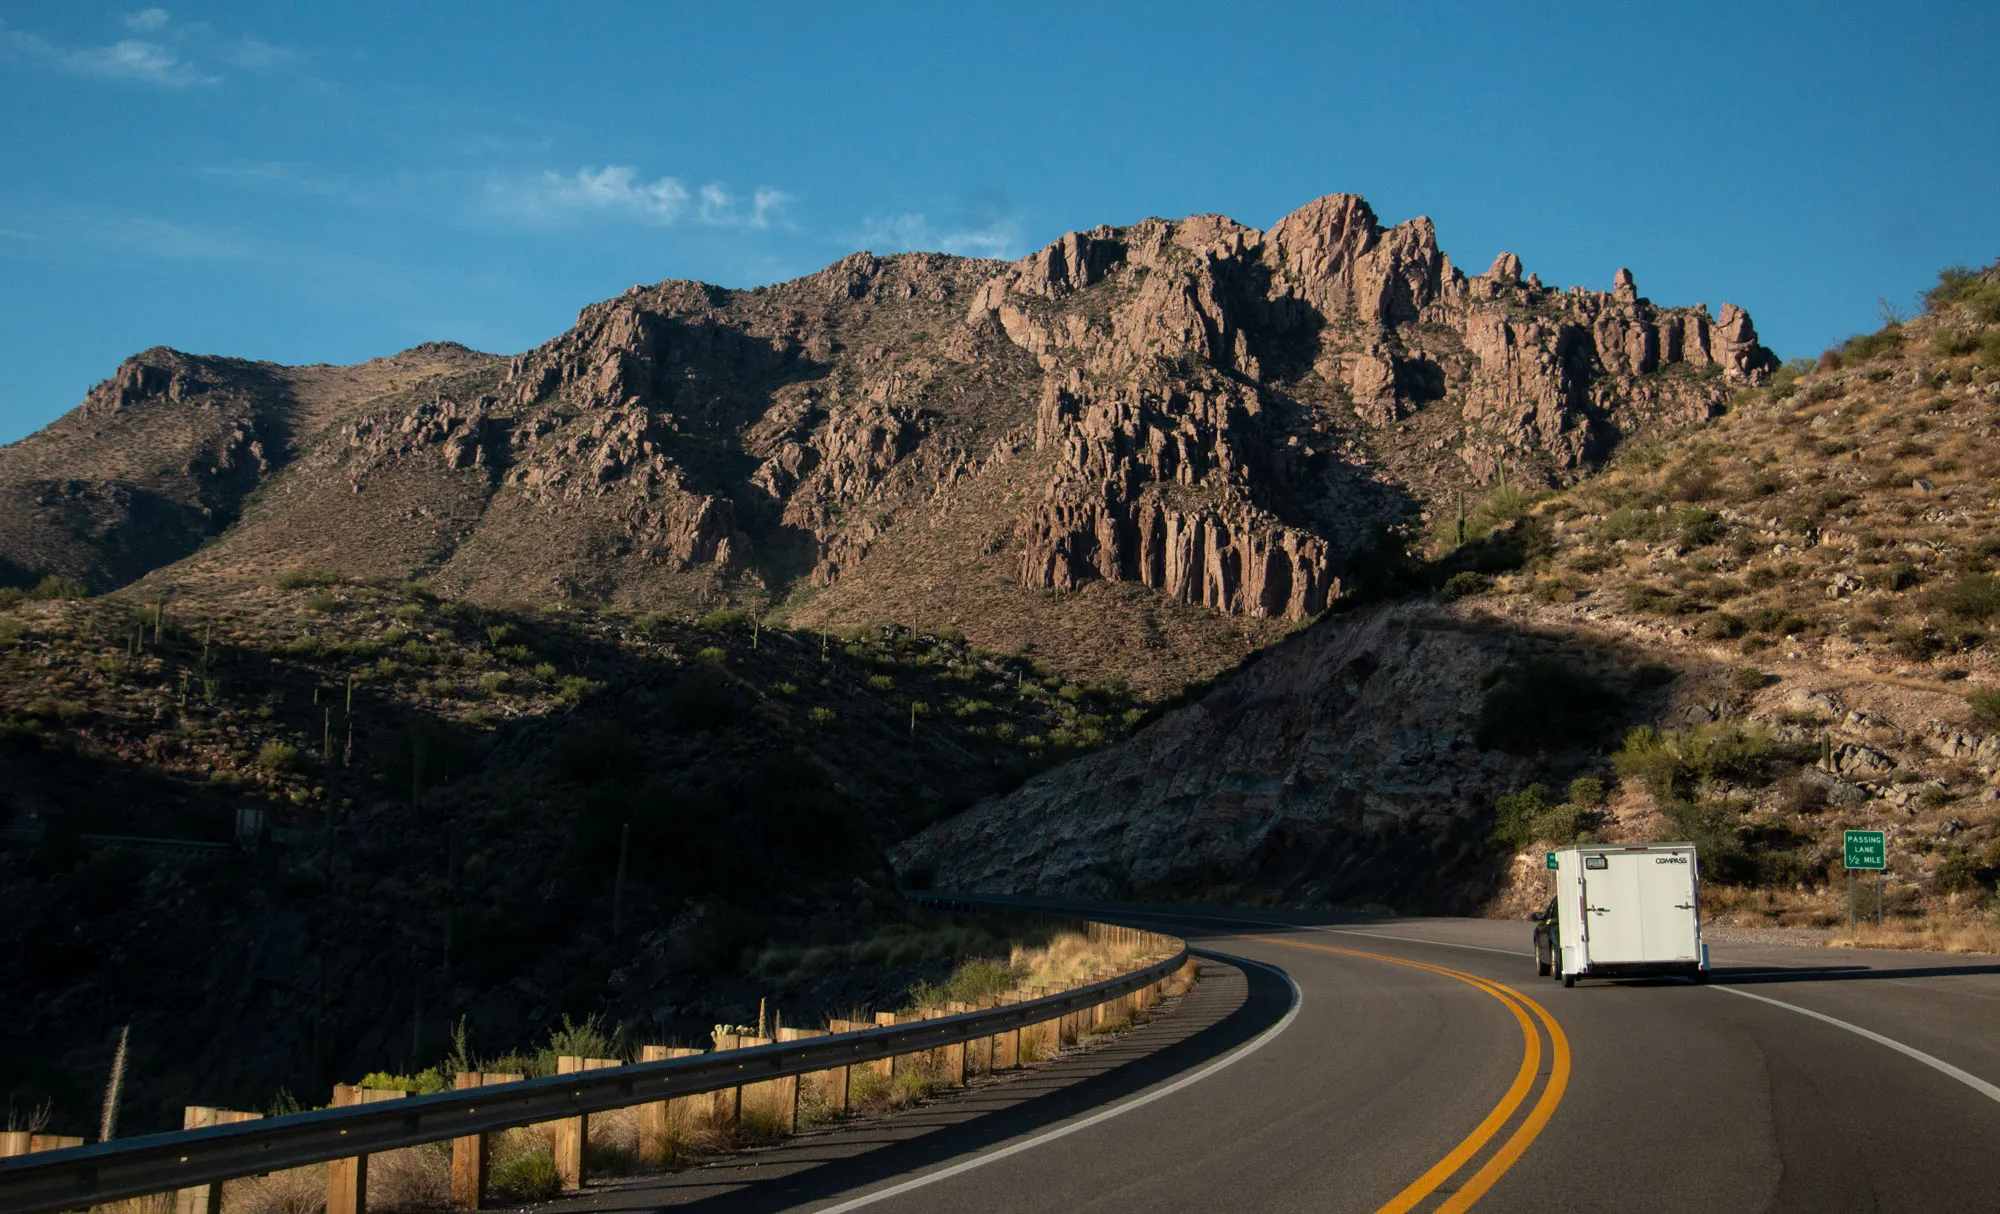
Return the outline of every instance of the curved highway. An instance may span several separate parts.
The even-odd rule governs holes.
[[[1586,980],[1573,989],[1534,976],[1526,924],[1463,919],[1341,923],[1280,911],[1037,903],[1184,934],[1206,957],[1203,983],[1182,1007],[1110,1046],[910,1112],[799,1139],[708,1167],[599,1188],[562,1204],[570,1208],[917,1212],[1202,1210],[1207,1211],[2000,1211],[2000,966],[1991,957],[1712,945],[1712,982]]]

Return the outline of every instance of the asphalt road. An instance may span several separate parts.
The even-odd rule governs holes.
[[[2000,963],[1934,954],[1711,946],[1712,982],[1587,980],[1571,990],[1533,975],[1528,924],[1470,920],[1341,923],[1279,911],[1132,907],[1097,903],[1067,908],[1177,932],[1210,956],[1203,983],[1181,1008],[1109,1047],[909,1113],[815,1135],[716,1165],[591,1191],[559,1206],[622,1211],[658,1209],[869,1211],[1373,1211],[1383,1209],[1513,1211],[2000,1211]]]

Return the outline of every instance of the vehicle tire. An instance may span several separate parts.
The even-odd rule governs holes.
[[[1573,988],[1575,984],[1575,975],[1571,974],[1564,974],[1562,977],[1562,985],[1566,988]]]

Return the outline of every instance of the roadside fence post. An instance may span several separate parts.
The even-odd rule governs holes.
[[[684,1131],[692,1111],[693,1096],[662,1100],[639,1105],[639,1125],[638,1158],[642,1164],[664,1165],[672,1154],[671,1147]],[[702,1054],[700,1049],[659,1045],[643,1045],[640,1051],[640,1062],[653,1062]]]
[[[484,1207],[488,1199],[490,1152],[491,1139],[487,1133],[457,1137],[451,1140],[451,1198],[453,1209],[474,1210]],[[454,1076],[454,1090],[466,1090],[489,1085],[521,1081],[523,1075],[510,1073],[458,1072]]]
[[[221,1214],[223,1182],[212,1182],[208,1184],[181,1189],[176,1193],[175,1214]],[[263,1113],[234,1111],[207,1106],[184,1106],[183,1129],[194,1129],[217,1124],[232,1124],[261,1119]]]
[[[328,1161],[326,1214],[366,1214],[368,1156],[364,1155]],[[338,1084],[333,1088],[332,1107],[344,1107],[404,1098],[408,1093],[399,1090],[371,1089],[354,1085]]]
[[[586,1176],[586,1162],[588,1131],[588,1116],[581,1114],[555,1121],[553,1149],[555,1164],[565,1190],[576,1191],[582,1189]],[[569,1074],[621,1066],[621,1060],[558,1056],[558,1074]]]

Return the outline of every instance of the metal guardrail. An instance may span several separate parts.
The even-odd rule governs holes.
[[[1190,958],[1184,945],[1174,956],[1124,975],[1031,1001],[901,1025],[651,1062],[178,1132],[167,1132],[0,1160],[0,1210],[12,1214],[40,1214],[416,1145],[751,1084],[963,1043],[1086,1010],[1169,977]]]

